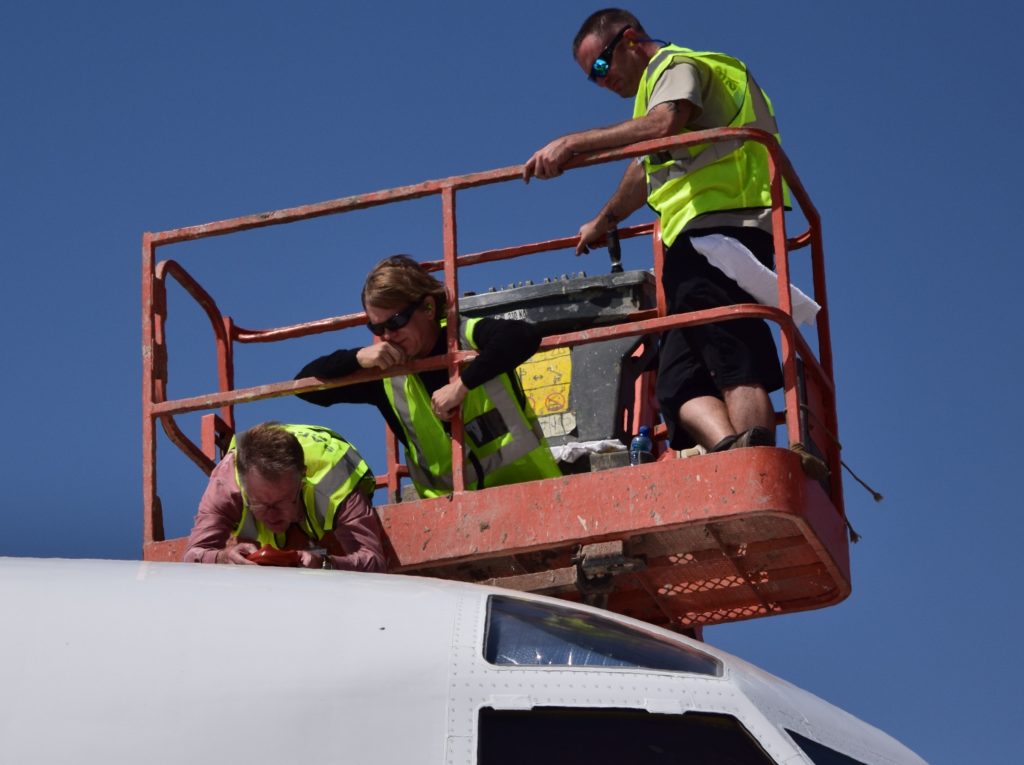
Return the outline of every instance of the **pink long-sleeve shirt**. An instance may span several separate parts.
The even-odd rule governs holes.
[[[240,489],[235,478],[235,453],[230,451],[213,470],[206,490],[201,498],[198,511],[183,558],[185,562],[215,563],[218,551],[226,547],[233,532],[241,520],[243,503]],[[330,555],[335,569],[376,572],[384,572],[386,568],[380,520],[363,493],[359,489],[352,491],[337,510],[331,534],[344,555]]]

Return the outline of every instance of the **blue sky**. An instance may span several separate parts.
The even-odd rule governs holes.
[[[523,162],[539,145],[564,132],[625,119],[632,105],[588,84],[569,56],[570,38],[594,4],[377,3],[356,7],[330,2],[6,3],[0,6],[0,244],[2,248],[3,398],[7,405],[0,555],[138,558],[141,543],[140,248],[141,234]],[[879,505],[847,479],[847,511],[864,540],[853,549],[854,593],[837,608],[710,629],[706,638],[882,727],[934,763],[1013,761],[1022,676],[1012,599],[1023,507],[1013,481],[1021,463],[1020,332],[1010,329],[1022,270],[1011,231],[1020,211],[1011,185],[1024,169],[1013,136],[1024,102],[1015,76],[1020,12],[991,4],[789,2],[781,7],[741,0],[724,12],[650,1],[630,5],[654,36],[699,49],[725,51],[746,61],[774,101],[787,151],[823,216],[844,458],[887,498]],[[243,327],[270,327],[355,311],[362,276],[376,259],[401,250],[429,259],[440,254],[439,204],[429,201],[173,247],[160,254],[180,261]],[[573,234],[613,189],[621,168],[604,166],[543,184],[512,184],[459,197],[462,252]],[[172,396],[190,396],[214,388],[212,344],[194,309],[171,295]],[[266,419],[323,422],[349,435],[379,468],[381,427],[375,411],[321,410],[283,399],[237,410],[242,426]],[[239,386],[284,380],[316,353],[369,341],[363,329],[279,347],[243,347],[236,364]],[[165,439],[160,445],[160,486],[170,536],[186,534],[204,481]],[[604,250],[580,261],[561,253],[478,270],[462,277],[466,289],[579,270],[606,271]],[[646,267],[644,251],[626,248],[626,267]]]

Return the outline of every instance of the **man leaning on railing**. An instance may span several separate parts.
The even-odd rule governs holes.
[[[593,219],[580,226],[577,254],[584,254],[618,223],[646,203],[659,214],[666,252],[663,282],[670,313],[681,313],[757,301],[712,263],[715,257],[734,263],[752,258],[774,269],[768,155],[762,144],[734,141],[702,144],[649,155],[629,164],[616,192]],[[700,53],[651,38],[633,14],[619,8],[594,12],[582,25],[572,44],[572,55],[592,82],[634,102],[633,119],[612,126],[582,131],[557,138],[533,154],[524,165],[523,180],[555,178],[575,155],[711,128],[734,127],[758,128],[778,136],[771,105],[742,62],[720,53]],[[657,392],[672,447],[680,450],[698,443],[710,451],[775,443],[775,420],[769,392],[782,387],[783,379],[774,340],[764,320],[739,319],[669,331],[662,340]]]

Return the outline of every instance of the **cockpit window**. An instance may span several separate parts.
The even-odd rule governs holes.
[[[728,715],[692,712],[680,715],[653,714],[637,709],[539,708],[528,710],[498,710],[484,707],[479,712],[479,741],[477,762],[481,765],[563,765],[583,762],[587,765],[705,765],[775,765],[775,762],[736,718]]]
[[[865,765],[860,761],[841,753],[815,741],[787,729],[786,731],[793,739],[799,747],[810,759],[816,765]]]
[[[488,662],[499,665],[536,666],[624,667],[715,675],[721,675],[721,665],[718,660],[697,650],[600,616],[567,607],[493,595],[489,602],[488,624],[485,642],[485,657]]]

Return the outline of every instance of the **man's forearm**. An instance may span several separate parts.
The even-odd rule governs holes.
[[[217,519],[207,514],[198,519],[190,535],[183,557],[184,562],[213,563],[223,563],[227,545],[230,538],[230,529]]]
[[[361,490],[356,489],[344,501],[337,511],[333,533],[337,542],[345,554],[341,555],[331,555],[331,562],[334,568],[345,570],[380,572],[386,571],[386,559],[383,549],[383,534],[378,516]]]
[[[665,137],[675,134],[682,126],[677,115],[677,109],[674,104],[659,108],[640,118],[629,120],[609,126],[582,131],[565,136],[569,147],[575,154],[620,147],[648,140]]]
[[[630,162],[615,192],[599,213],[599,217],[603,218],[609,228],[627,218],[644,204],[646,200],[646,177],[642,166],[637,162]]]
[[[543,335],[534,325],[522,320],[490,319],[482,319],[476,326],[474,333],[474,341],[478,347],[479,355],[462,371],[461,379],[468,388],[473,389],[503,373],[511,373],[520,365],[536,353]]]
[[[675,134],[685,126],[689,113],[687,101],[660,104],[644,116],[609,126],[568,134],[550,142],[532,155],[523,166],[523,178],[527,183],[532,177],[551,178],[560,175],[565,164],[578,154],[619,147],[652,139],[660,138]]]
[[[191,531],[183,558],[187,562],[214,563],[223,561],[222,553],[227,546],[234,529],[241,519],[242,500],[240,491],[234,477],[234,454],[232,451],[215,467],[200,502],[196,518]]]
[[[208,563],[219,563],[223,562],[222,557],[225,553],[225,547],[202,546],[198,544],[189,544],[183,556],[183,561],[187,562]]]

